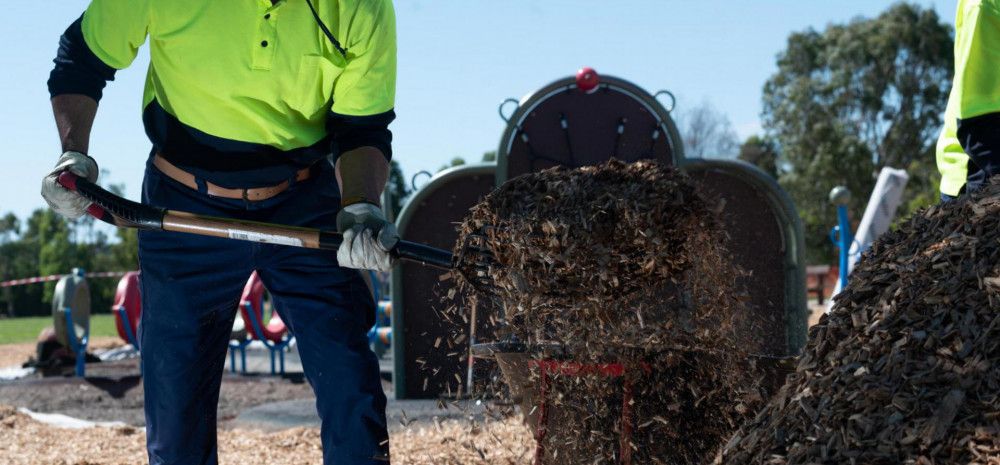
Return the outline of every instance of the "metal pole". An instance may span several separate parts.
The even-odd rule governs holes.
[[[831,232],[831,239],[839,248],[839,270],[840,288],[845,289],[848,281],[850,248],[853,242],[853,237],[850,226],[847,208],[851,195],[849,190],[844,186],[837,186],[830,191],[829,198],[830,202],[837,207],[838,224]]]
[[[853,240],[850,227],[846,205],[839,205],[837,208],[838,213],[839,241],[839,276],[842,284],[842,288],[846,287],[848,281],[849,263],[849,256],[851,244]]]

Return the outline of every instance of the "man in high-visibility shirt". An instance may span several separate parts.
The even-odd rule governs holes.
[[[943,200],[948,200],[967,192],[972,192],[982,187],[989,178],[1000,172],[1000,0],[959,0],[955,20],[956,35],[954,48],[955,62],[955,75],[945,115],[944,125],[937,144],[937,164],[942,176],[940,188]]]
[[[340,230],[346,239],[336,256],[321,251],[162,232],[139,233],[142,304],[139,343],[141,348],[149,461],[154,464],[216,464],[216,410],[228,340],[241,290],[253,270],[258,271],[282,317],[295,336],[307,379],[316,393],[325,463],[338,465],[384,463],[388,460],[385,405],[378,364],[364,337],[374,318],[372,295],[356,269],[386,269],[391,265],[388,251],[399,238],[379,208],[379,195],[387,180],[396,77],[395,20],[391,0],[92,0],[84,14],[64,32],[48,85],[63,151],[55,170],[43,180],[42,194],[55,210],[73,219],[82,215],[88,202],[54,182],[57,173],[68,169],[95,182],[98,172],[95,160],[87,155],[91,127],[105,83],[134,60],[138,48],[149,38],[151,60],[144,93],[142,118],[152,145],[142,190],[143,202],[166,208],[218,216]]]

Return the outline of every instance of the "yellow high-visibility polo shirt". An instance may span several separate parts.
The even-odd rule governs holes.
[[[105,81],[113,79],[115,70],[130,66],[142,44],[148,40],[151,58],[143,99],[143,121],[156,151],[197,176],[234,188],[273,184],[325,156],[365,145],[377,146],[389,158],[391,134],[386,127],[394,116],[396,69],[395,17],[391,0],[312,0],[316,13],[336,41],[336,45],[325,34],[306,0],[199,0],[92,0],[85,13],[64,34],[49,83],[50,94],[81,93],[99,99]]]
[[[955,21],[956,33],[954,49],[955,59],[955,74],[942,131],[937,144],[937,164],[942,177],[940,189],[943,194],[956,196],[965,184],[969,158],[962,149],[957,137],[958,120],[1000,112],[1000,0],[959,0]]]

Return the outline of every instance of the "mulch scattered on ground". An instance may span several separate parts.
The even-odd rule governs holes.
[[[745,294],[735,284],[741,272],[727,259],[726,236],[716,215],[721,208],[705,199],[687,176],[676,169],[648,161],[629,164],[614,161],[598,166],[573,169],[556,168],[513,178],[474,207],[459,229],[461,236],[492,251],[498,264],[489,270],[496,294],[476,294],[473,284],[458,275],[458,295],[473,296],[459,310],[476,304],[475,299],[493,298],[503,310],[502,337],[531,344],[556,343],[572,354],[572,360],[589,364],[623,363],[625,377],[553,375],[546,397],[551,416],[543,445],[548,464],[611,463],[621,459],[620,438],[625,437],[634,463],[698,463],[711,458],[745,418],[762,405],[768,393],[760,384],[761,372],[742,350],[734,328],[746,305]],[[623,407],[632,410],[632,422],[621,422]],[[633,400],[624,401],[625,384],[629,385]],[[538,385],[538,370],[533,370],[534,384]],[[465,268],[463,277],[475,272]]]
[[[0,406],[0,462],[11,465],[129,465],[146,462],[145,435],[142,429],[129,426],[74,429],[58,428],[38,422],[8,406]],[[491,421],[474,426],[453,419],[419,428],[412,428],[390,436],[393,463],[401,465],[527,465],[533,445],[529,432],[521,423],[520,418]],[[257,465],[294,465],[322,462],[322,451],[318,428],[299,428],[275,432],[237,429],[219,431],[219,455],[221,464]]]
[[[719,462],[727,464],[903,464],[1000,464],[1000,182],[969,198],[928,208],[878,240],[856,268],[845,291],[838,296],[833,310],[810,329],[809,340],[794,375],[756,418],[731,440]]]

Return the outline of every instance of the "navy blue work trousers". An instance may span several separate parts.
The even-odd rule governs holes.
[[[366,335],[374,320],[374,301],[359,272],[339,267],[334,252],[157,231],[144,231],[139,234],[142,304],[142,316],[139,330],[149,460],[152,465],[215,465],[217,461],[216,415],[229,338],[241,291],[253,270],[258,271],[278,311],[294,335],[306,378],[316,393],[325,465],[387,464],[388,448],[385,413],[386,400],[381,384],[377,359],[368,347]],[[334,230],[340,198],[331,164],[322,161],[313,168],[312,176],[273,198],[258,202],[215,198],[173,181],[148,162],[142,192],[143,203],[176,210],[211,215]]]

